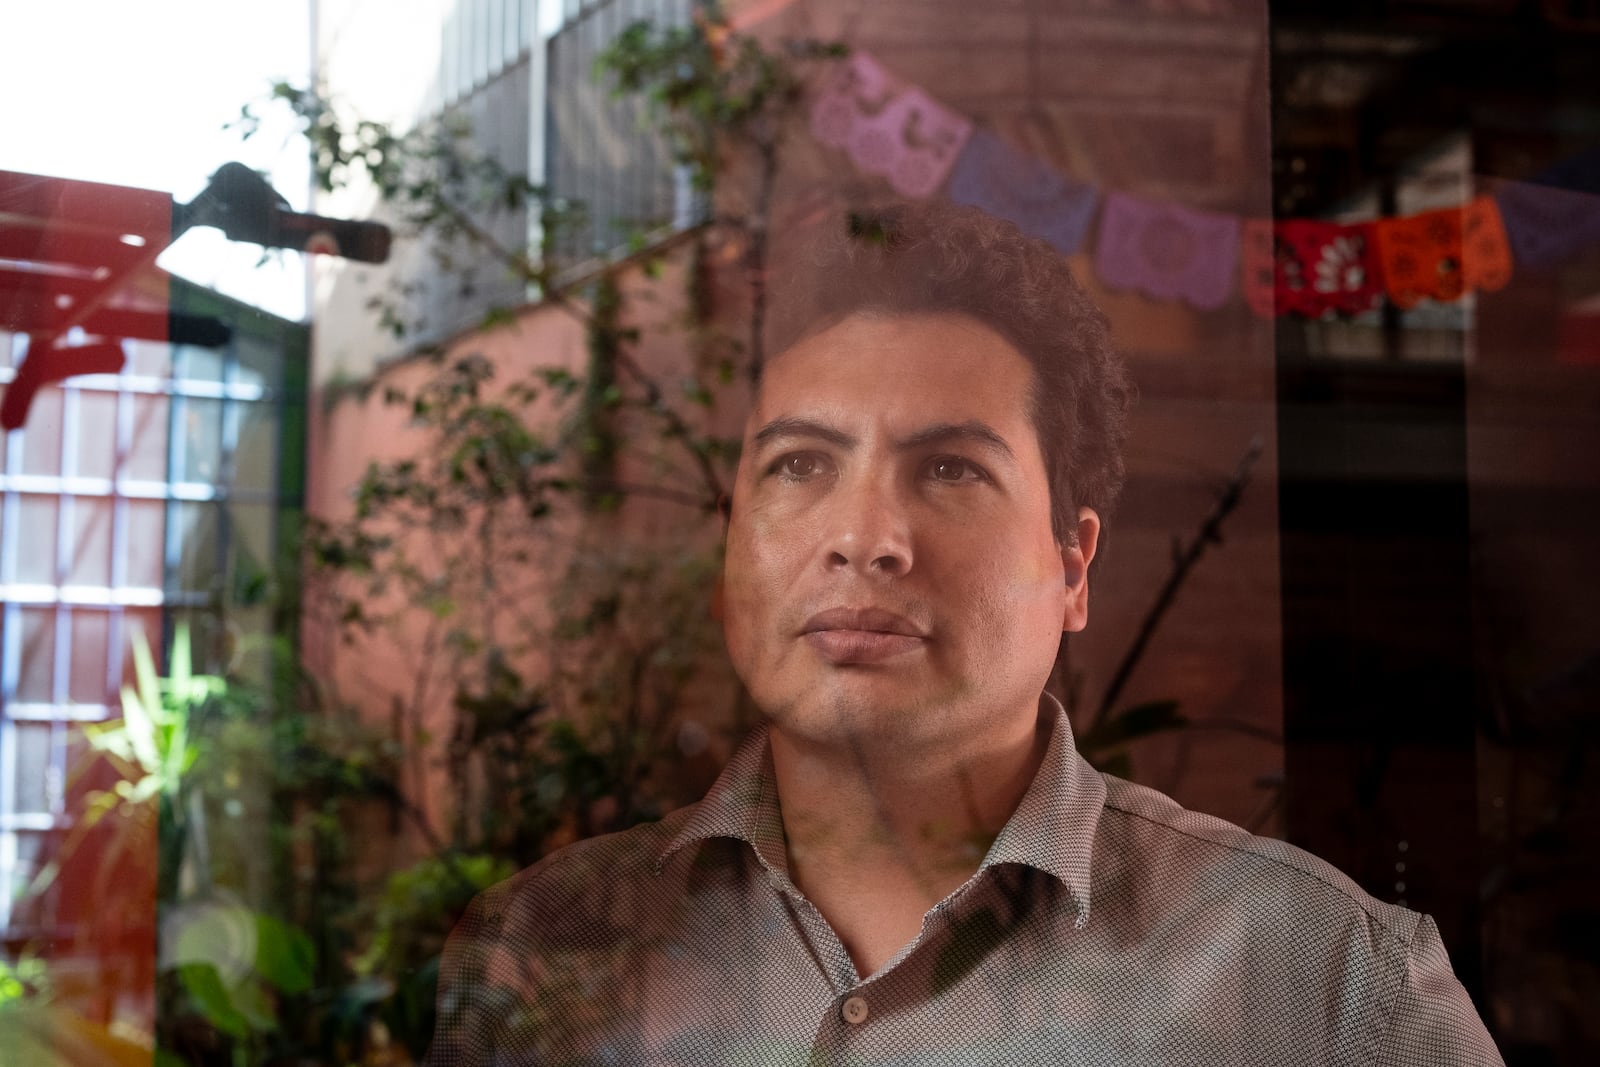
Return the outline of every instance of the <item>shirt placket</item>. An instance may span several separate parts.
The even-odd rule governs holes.
[[[853,1067],[902,1057],[907,1050],[891,1047],[882,1031],[885,1020],[908,1005],[929,1004],[926,992],[904,988],[910,974],[919,972],[922,968],[905,966],[921,953],[935,950],[948,934],[953,915],[959,914],[961,892],[929,909],[918,936],[906,951],[886,967],[863,981],[835,931],[822,915],[787,879],[778,874],[772,879],[797,934],[805,940],[823,978],[828,982],[834,998],[818,1023],[809,1067]]]

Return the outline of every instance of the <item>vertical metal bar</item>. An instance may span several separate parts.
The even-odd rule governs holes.
[[[118,691],[122,676],[123,609],[115,604],[116,594],[127,586],[128,571],[130,507],[123,485],[124,468],[132,449],[135,398],[128,388],[128,368],[132,362],[130,357],[117,377],[115,447],[112,475],[112,553],[109,583],[113,603],[108,609],[105,692],[112,695]]]
[[[602,201],[606,221],[603,246],[596,250],[603,255],[610,253],[618,243],[615,221],[619,213],[620,187],[620,167],[616,166],[598,150],[595,157],[600,165],[599,177],[603,185]],[[616,2],[602,4],[596,17],[597,37],[590,57],[591,63],[601,50],[618,35],[617,21],[619,12]],[[609,119],[613,108],[604,91],[594,86],[600,113]],[[608,129],[609,141],[617,135],[617,130]],[[606,120],[604,125],[609,127],[613,124]]]
[[[588,202],[586,231],[587,245],[581,250],[580,257],[587,260],[593,256],[602,240],[600,226],[606,208],[598,178],[597,161],[600,146],[598,122],[580,122],[582,137],[582,148],[579,157],[583,167],[581,174],[584,179],[582,194]],[[600,22],[599,15],[589,14],[577,23],[576,52],[581,62],[576,63],[572,72],[572,92],[593,94],[593,86],[579,81],[595,53],[594,39]]]
[[[172,492],[179,466],[177,457],[185,442],[180,432],[188,402],[178,388],[177,346],[169,344],[169,375],[166,395],[168,399],[168,425],[166,467],[163,486],[164,506],[162,584],[162,608],[156,643],[162,648],[170,638],[172,622],[170,605],[177,588],[177,570],[181,557],[179,503]]]
[[[20,669],[20,608],[14,602],[0,603],[4,621],[0,628],[0,815],[9,815],[15,788],[16,753],[13,721],[7,711],[14,701]],[[20,500],[16,492],[8,489],[0,501],[4,512],[0,527],[0,583],[9,584],[15,580]],[[10,927],[13,893],[9,890],[14,876],[17,848],[16,832],[8,828],[0,831],[0,931]],[[3,465],[8,475],[21,471],[22,434],[6,434]],[[15,335],[7,335],[9,363],[16,364],[17,349],[25,342]]]
[[[623,211],[630,220],[630,227],[637,229],[644,215],[645,196],[641,179],[645,173],[640,149],[647,136],[640,121],[641,109],[636,98],[631,98],[622,119],[627,124],[618,131],[626,147],[623,158],[617,170],[620,184],[619,195],[625,205]],[[614,0],[621,8],[614,36],[644,16],[642,0]]]
[[[233,527],[232,508],[237,482],[237,453],[240,411],[240,403],[232,394],[232,390],[226,390],[222,402],[222,455],[215,492],[217,503],[216,573],[224,580],[219,584],[216,606],[220,613],[225,613],[231,593],[227,583],[229,558],[233,555],[232,534]],[[232,385],[238,374],[238,346],[242,323],[235,320],[224,355],[224,379]]]
[[[12,883],[15,877],[15,870],[17,847],[16,832],[9,830],[0,831],[0,931],[8,930],[11,924],[12,901],[14,894],[12,890]],[[5,760],[7,756],[5,739],[9,726],[9,722],[0,724],[0,760]]]
[[[0,604],[4,624],[0,626],[0,815],[9,815],[15,788],[15,749],[14,728],[8,711],[15,699],[20,669],[20,635],[21,613],[18,605],[8,601]],[[0,585],[15,582],[20,504],[18,493],[8,488],[0,499],[3,516],[0,520]],[[10,885],[13,878],[17,848],[15,831],[0,828],[0,930],[8,929],[11,923],[12,895]],[[22,457],[22,434],[6,434],[4,444],[4,470],[8,476],[20,472]],[[18,349],[27,342],[13,333],[7,336],[7,354],[11,367],[18,363]]]
[[[47,807],[51,807],[50,784],[54,775],[64,778],[65,740],[60,718],[69,701],[74,653],[72,637],[73,608],[59,602],[59,591],[67,582],[74,555],[73,549],[76,530],[76,500],[63,486],[58,496],[57,552],[54,580],[58,595],[54,619],[55,629],[54,655],[52,666],[50,739],[45,774]],[[84,431],[81,409],[81,389],[69,383],[62,386],[62,445],[59,477],[64,481],[79,474],[81,437]]]

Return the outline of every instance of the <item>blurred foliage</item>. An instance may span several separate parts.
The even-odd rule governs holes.
[[[405,414],[411,448],[402,458],[372,462],[355,487],[346,519],[307,523],[304,544],[306,615],[356,655],[386,648],[406,670],[380,708],[367,692],[346,703],[327,681],[304,683],[299,714],[279,715],[267,733],[231,740],[274,766],[271,821],[283,909],[307,936],[280,956],[309,964],[310,988],[241,997],[240,972],[271,978],[257,966],[227,970],[197,959],[182,976],[185,993],[237,1049],[259,1043],[264,1019],[278,1019],[276,1055],[307,1054],[332,1064],[396,1043],[419,1055],[430,1036],[438,955],[453,921],[477,891],[572,839],[629,826],[694,798],[704,783],[677,774],[680,731],[688,724],[692,753],[706,744],[693,700],[739,700],[717,660],[709,597],[719,568],[714,519],[738,454],[738,439],[718,434],[723,390],[760,361],[767,219],[783,136],[802,103],[795,62],[843,55],[841,47],[795,44],[773,49],[735,35],[708,5],[688,27],[629,26],[599,60],[595,76],[647,102],[652,122],[699,189],[741,206],[690,233],[680,325],[697,370],[679,377],[644,364],[631,302],[663,277],[661,251],[636,240],[622,262],[597,264],[578,287],[562,287],[557,237],[587,212],[496,162],[460,115],[448,111],[406,131],[347,114],[321,90],[276,84],[268,104],[245,107],[236,125],[248,136],[265,106],[289,108],[311,140],[315,181],[328,192],[365,187],[443,274],[464,281],[487,263],[582,321],[588,357],[579,365],[530,353],[516,372],[467,346],[422,348],[426,377],[386,374],[345,388]],[[712,248],[738,247],[751,310],[724,336],[710,280]],[[412,292],[404,283],[368,304],[381,327],[401,346],[420,336]],[[532,212],[543,240],[536,248],[500,242],[507,212]],[[517,313],[501,308],[484,317],[485,332],[514,325]],[[423,802],[438,780],[451,783],[445,804]]]
[[[727,166],[729,151],[751,151],[763,159],[775,157],[789,122],[800,105],[803,87],[796,61],[843,58],[849,51],[842,43],[805,40],[786,41],[780,50],[770,49],[752,37],[735,34],[720,13],[720,3],[700,4],[689,26],[660,26],[640,20],[625,28],[595,61],[596,76],[611,79],[616,94],[643,97],[678,162],[689,168],[695,188],[710,193]]]
[[[516,374],[469,346],[428,350],[425,377],[383,374],[353,389],[405,414],[411,448],[404,457],[372,462],[354,488],[348,518],[307,524],[302,547],[307,616],[358,656],[379,649],[405,669],[379,707],[369,692],[345,701],[330,683],[295,671],[293,624],[276,640],[270,693],[194,673],[181,629],[164,679],[142,649],[122,720],[89,734],[96,756],[119,773],[115,787],[90,794],[81,826],[120,826],[128,842],[159,840],[151,871],[160,913],[158,1064],[341,1064],[420,1056],[431,1035],[439,955],[454,921],[477,892],[571,840],[631,826],[696,797],[702,784],[674,773],[682,755],[705,747],[697,702],[739,698],[718,670],[709,598],[719,567],[713,520],[737,458],[738,440],[716,433],[722,396],[742,363],[753,376],[761,366],[768,224],[782,141],[801,104],[799,63],[842,57],[843,47],[806,41],[772,48],[732,33],[709,6],[687,27],[630,26],[598,60],[597,75],[642,98],[675,157],[725,210],[692,237],[682,325],[701,372],[674,380],[643,364],[624,278],[659,280],[659,254],[643,247],[572,289],[557,287],[552,237],[584,213],[484,154],[465,120],[448,112],[407,131],[344,114],[318,90],[274,85],[272,106],[288,106],[310,138],[316,182],[329,192],[367,184],[443,272],[467,272],[488,261],[582,320],[588,351],[581,367],[532,355]],[[1185,725],[1173,702],[1109,713],[1083,740],[1092,758],[1116,767],[1132,740]],[[712,239],[736,245],[748,295],[733,337],[720,336],[707,250]],[[395,342],[410,342],[417,326],[404,287],[369,306]],[[509,247],[494,239],[498,214],[536,211],[542,247]],[[12,1001],[54,1010],[24,973],[0,972],[0,1020]],[[703,714],[739,730],[744,704]],[[481,324],[494,331],[517,317],[500,309]],[[260,117],[255,105],[238,122],[247,136]],[[427,795],[442,780],[451,790],[443,805]]]

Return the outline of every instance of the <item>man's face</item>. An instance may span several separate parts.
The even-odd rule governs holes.
[[[1099,526],[1091,510],[1080,511],[1078,546],[1060,546],[1052,535],[1049,483],[1030,413],[1031,366],[1000,334],[964,315],[920,314],[900,316],[855,315],[799,343],[769,364],[746,432],[728,530],[723,593],[725,637],[735,669],[773,726],[799,740],[838,744],[876,738],[941,750],[1003,723],[1032,722],[1064,629],[1081,629],[1086,613],[1086,568]]]

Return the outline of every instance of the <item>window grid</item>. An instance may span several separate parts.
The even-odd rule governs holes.
[[[114,716],[135,614],[142,616],[152,644],[159,644],[174,612],[216,610],[232,538],[231,505],[280,506],[284,394],[281,389],[246,380],[239,358],[240,330],[236,327],[213,380],[188,376],[208,362],[183,346],[165,346],[168,376],[152,376],[135,343],[123,344],[130,356],[127,373],[80,377],[40,391],[35,410],[60,403],[59,421],[34,420],[21,432],[6,435],[0,467],[0,933],[16,936],[26,925],[48,933],[55,921],[49,900],[20,915],[14,909],[16,894],[34,877],[37,858],[68,826],[66,784],[74,730]],[[233,489],[240,435],[249,412],[269,409],[267,488]],[[133,584],[131,508],[159,504],[162,518],[159,585]],[[160,481],[128,476],[138,434],[136,404],[165,403],[165,433]],[[56,526],[48,542],[54,556],[40,580],[22,580],[18,562],[37,549],[24,526],[24,500],[53,502]],[[24,645],[24,619],[46,626],[50,648],[34,637],[39,655],[47,655],[48,690],[31,696],[18,692],[30,652]],[[111,477],[85,475],[82,446],[94,433],[110,433]],[[185,546],[178,509],[210,508],[210,545]],[[0,383],[10,382],[26,350],[26,339],[0,333]],[[110,395],[110,426],[97,426],[85,416],[86,399]],[[44,733],[45,768],[27,767],[21,731],[28,731],[33,746]],[[219,409],[214,443],[190,414],[193,406]],[[209,481],[197,477],[197,461],[185,451],[196,439],[216,452],[198,459],[209,464]],[[23,470],[29,452],[57,457],[52,469]],[[109,538],[86,537],[91,523],[108,521]],[[85,568],[106,584],[73,582]],[[206,552],[185,571],[184,549]],[[280,362],[286,355],[281,337],[270,348]],[[96,560],[86,568],[79,555],[93,552]],[[275,552],[276,533],[269,530],[268,552]],[[32,795],[18,795],[27,780]],[[36,785],[43,780],[43,804]]]

